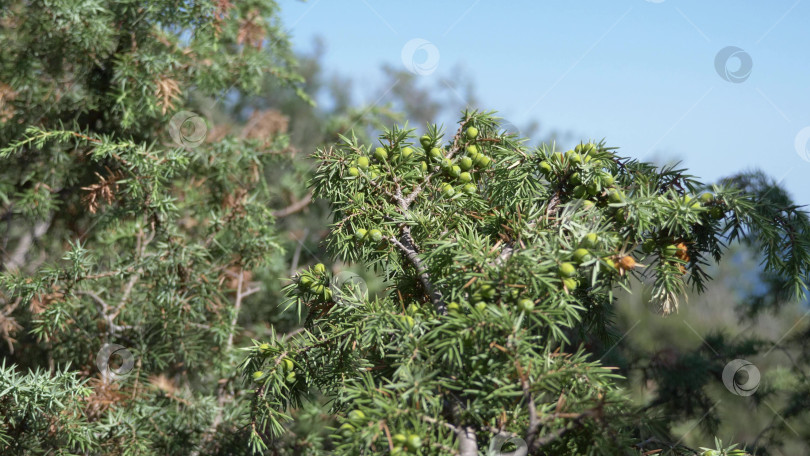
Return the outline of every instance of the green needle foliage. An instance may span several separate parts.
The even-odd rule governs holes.
[[[238,128],[224,136],[200,116],[183,115],[181,111],[212,112],[216,103],[228,104],[229,97],[257,90],[268,77],[295,89],[300,83],[289,44],[276,17],[278,6],[269,0],[179,2],[166,0],[134,1],[91,0],[11,1],[0,4],[0,263],[0,353],[5,361],[0,376],[0,454],[186,454],[203,451],[239,432],[242,405],[234,396],[235,364],[233,347],[240,307],[258,289],[252,275],[266,273],[274,257],[281,254],[269,205],[272,191],[264,170],[275,166],[290,144],[284,133],[257,135]],[[99,364],[96,357],[110,343],[126,349]],[[118,364],[129,354],[133,364]]]
[[[650,307],[665,315],[676,312],[688,291],[706,289],[710,263],[721,260],[728,243],[742,241],[761,252],[769,292],[754,296],[748,313],[752,318],[806,292],[810,251],[808,216],[775,184],[760,174],[741,174],[708,187],[674,166],[660,167],[619,156],[602,142],[586,142],[565,153],[548,144],[535,149],[505,132],[492,112],[466,111],[454,132],[432,125],[420,136],[406,126],[387,129],[375,145],[366,136],[385,119],[401,118],[387,107],[351,109],[344,99],[333,112],[314,111],[272,0],[59,0],[10,0],[0,6],[0,455],[23,455],[480,454],[487,451],[538,454],[743,454],[739,445],[687,449],[673,428],[679,419],[699,418],[712,403],[705,390],[722,363],[701,352],[685,358],[684,367],[655,366],[658,397],[646,406],[635,405],[607,357],[624,337],[615,333],[614,294],[638,279],[650,285]],[[335,219],[323,244],[333,257],[385,284],[379,294],[338,265],[304,267],[316,253],[298,251],[284,264],[284,241],[319,242],[319,216],[330,208]],[[773,387],[790,398],[781,415],[799,421],[807,410],[808,382]],[[304,159],[292,162],[293,148],[279,105],[298,113],[291,129],[310,150],[325,141],[341,140]],[[760,350],[763,344],[723,342],[708,340],[746,355]],[[779,443],[788,421],[763,430],[763,441]],[[397,95],[402,106],[414,111],[411,80]],[[807,334],[784,339],[806,356]],[[314,194],[316,208],[309,218],[288,217],[305,208]],[[287,308],[272,298],[283,282]],[[311,176],[311,194],[304,194],[304,176]]]
[[[635,454],[654,449],[696,454],[671,437],[669,424],[652,409],[635,408],[620,388],[620,378],[587,352],[576,336],[581,331],[595,331],[609,339],[615,290],[628,287],[632,277],[652,283],[651,306],[665,315],[676,311],[687,289],[703,290],[710,278],[704,269],[709,260],[720,260],[727,243],[744,237],[762,246],[767,271],[785,276],[791,290],[802,297],[809,265],[806,214],[794,208],[786,215],[774,201],[755,197],[732,183],[707,187],[680,169],[653,165],[621,157],[603,143],[584,142],[566,153],[548,145],[530,149],[502,130],[492,112],[465,112],[456,130],[448,134],[434,124],[418,139],[413,129],[394,127],[380,136],[379,144],[361,144],[353,135],[314,154],[319,165],[312,183],[315,195],[331,202],[335,220],[326,243],[337,260],[367,265],[390,284],[384,294],[372,296],[318,266],[295,275],[287,289],[290,304],[304,316],[304,329],[296,334],[255,342],[241,368],[246,382],[253,385],[251,445],[254,451],[288,454],[332,450],[337,454],[479,454],[489,448],[506,452],[521,448],[532,454]],[[287,435],[291,410],[320,403],[334,418],[331,435]],[[784,223],[769,222],[780,213]]]

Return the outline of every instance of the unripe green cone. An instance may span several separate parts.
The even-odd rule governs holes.
[[[252,375],[252,379],[255,381],[257,381],[261,379],[264,375],[263,371],[255,371]]]
[[[622,192],[614,189],[609,192],[608,197],[609,202],[614,203],[620,203],[624,201],[624,196]]]
[[[360,170],[356,167],[350,167],[348,170],[348,175],[352,177],[356,177],[360,175]]]
[[[313,268],[314,272],[321,274],[325,273],[326,271],[325,265],[322,263],[317,263]]]
[[[282,368],[285,372],[288,372],[293,371],[294,367],[294,363],[288,358],[283,358],[280,363]]]
[[[406,446],[411,450],[416,450],[420,448],[422,444],[422,440],[421,439],[418,435],[414,434],[410,434],[407,439]]]
[[[430,147],[433,143],[432,139],[427,135],[425,135],[420,138],[420,143],[423,147],[426,150],[430,148]]]
[[[375,242],[379,242],[383,239],[383,235],[381,231],[377,229],[373,229],[368,232],[368,234],[369,238],[373,240]]]
[[[529,299],[523,299],[518,302],[518,306],[519,310],[526,312],[533,310],[534,306],[535,305],[533,300]]]
[[[493,286],[489,284],[484,284],[479,288],[479,292],[480,292],[482,296],[488,299],[492,299],[495,297],[497,292]]]
[[[409,315],[402,315],[400,316],[402,320],[409,328],[413,328],[415,324],[415,322],[414,318]]]
[[[578,285],[578,281],[576,279],[572,278],[565,278],[567,279],[563,279],[563,283],[566,289],[571,290],[572,290],[576,289]]]
[[[577,185],[576,188],[575,186],[572,193],[575,198],[583,198],[586,194],[587,191],[585,187],[581,185]]]
[[[715,196],[711,193],[708,192],[701,194],[699,199],[702,203],[707,204],[713,201],[714,197]]]
[[[366,229],[360,228],[358,229],[357,229],[354,235],[355,239],[358,241],[364,241],[368,235],[368,231]]]
[[[359,168],[364,170],[368,168],[370,163],[368,157],[362,156],[361,156],[357,158],[357,165]]]
[[[458,178],[461,183],[466,183],[464,184],[471,182],[472,178],[472,175],[468,172],[461,172],[458,177]]]
[[[484,169],[488,167],[491,163],[491,159],[487,156],[483,154],[480,154],[475,158],[474,163],[477,167]]]
[[[466,184],[462,187],[462,191],[467,194],[473,194],[477,192],[477,188],[475,184],[469,183],[467,184]]]
[[[340,426],[339,431],[340,429],[341,434],[348,438],[350,436],[354,433],[355,429],[352,425],[348,423],[344,423],[344,424]]]
[[[583,248],[579,248],[574,251],[572,255],[572,259],[577,263],[581,263],[589,261],[592,257],[588,250]]]
[[[468,157],[462,157],[458,162],[461,169],[465,171],[470,170],[473,166],[473,162],[472,158]]]
[[[564,278],[568,278],[572,277],[576,275],[576,269],[573,264],[565,262],[567,263],[562,263],[559,267],[559,272],[560,276]]]
[[[478,135],[478,129],[474,127],[468,127],[466,131],[466,135],[468,139],[472,140],[476,138]]]
[[[374,156],[377,160],[381,161],[385,161],[388,157],[388,153],[385,149],[381,147],[377,147],[374,152]]]
[[[460,177],[462,171],[460,167],[457,165],[453,165],[448,171],[448,173],[451,177],[456,178]]]
[[[301,276],[299,279],[298,285],[300,289],[305,290],[309,290],[312,286],[314,284],[314,280],[311,277],[307,276]]]
[[[598,235],[595,233],[588,233],[582,238],[581,245],[586,248],[593,248],[597,245],[598,241]]]
[[[413,149],[409,147],[402,148],[401,155],[403,159],[408,159],[413,153]]]
[[[552,168],[549,162],[544,160],[544,161],[540,162],[539,166],[541,173],[545,176],[549,176],[552,172]]]

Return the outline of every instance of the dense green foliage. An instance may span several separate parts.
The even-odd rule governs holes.
[[[762,241],[768,255],[805,255],[801,248],[781,241],[796,225],[768,226],[766,210],[735,188],[714,186],[710,190],[680,170],[620,158],[603,144],[585,143],[562,154],[549,145],[530,150],[500,129],[492,113],[465,113],[456,132],[448,138],[434,126],[417,141],[412,130],[392,129],[380,137],[380,145],[362,145],[353,137],[315,154],[320,163],[313,182],[315,194],[332,201],[336,219],[327,243],[335,256],[349,263],[361,262],[384,276],[390,288],[375,298],[368,298],[349,282],[317,269],[298,274],[289,288],[295,306],[306,314],[305,331],[291,338],[258,342],[244,367],[247,380],[257,383],[255,448],[263,448],[267,441],[262,430],[277,438],[284,434],[285,409],[303,404],[315,388],[341,417],[337,447],[340,454],[372,454],[386,451],[437,454],[457,446],[463,454],[475,454],[474,446],[486,447],[494,436],[523,438],[532,454],[625,454],[632,448],[649,449],[638,442],[672,442],[666,424],[635,408],[616,385],[616,377],[575,342],[583,332],[607,335],[616,288],[627,287],[631,275],[652,280],[652,305],[665,314],[674,312],[687,285],[701,290],[709,279],[702,266],[710,259],[720,260],[723,244],[744,234]],[[804,290],[805,260],[801,272],[788,277],[797,290]],[[768,262],[765,266],[780,273],[792,272],[782,263]],[[401,443],[399,436],[419,436],[420,444]]]
[[[8,452],[31,454],[74,454],[90,451],[102,454],[182,454],[191,439],[205,444],[218,424],[239,415],[239,407],[223,407],[232,392],[232,347],[241,300],[258,290],[250,275],[267,267],[281,250],[274,233],[265,170],[289,146],[281,128],[246,126],[220,138],[201,117],[172,117],[183,106],[194,110],[205,96],[222,97],[236,90],[257,90],[268,74],[285,84],[296,84],[294,62],[280,28],[272,18],[278,7],[272,2],[196,2],[180,9],[174,1],[124,2],[79,0],[67,2],[6,2],[0,11],[0,76],[4,115],[0,129],[0,212],[3,222],[3,260],[0,275],[1,334],[9,346],[4,356],[21,369],[71,365],[71,372],[50,379],[41,370],[28,380],[8,379],[13,393],[0,409],[0,439]],[[98,372],[96,354],[111,342],[124,345],[136,361],[130,375],[115,378],[108,372]],[[25,394],[30,385],[42,389],[43,395]]]
[[[712,454],[698,445],[745,453],[710,436],[727,437],[714,403],[724,364],[732,358],[780,351],[794,362],[752,398],[777,408],[779,418],[733,440],[756,454],[774,454],[787,440],[796,453],[810,447],[810,435],[790,424],[808,419],[810,340],[796,313],[810,270],[809,218],[778,185],[758,173],[741,174],[709,186],[673,166],[659,166],[620,156],[603,142],[584,142],[569,151],[514,136],[493,113],[466,109],[453,132],[430,124],[424,132],[386,124],[431,120],[450,105],[438,90],[422,88],[412,74],[384,69],[398,83],[381,106],[354,106],[345,81],[324,76],[315,57],[296,63],[273,1],[64,0],[44,1],[11,0],[0,5],[0,357],[0,454],[128,455],[369,454],[543,454]],[[672,328],[658,316],[689,308],[684,299],[718,285],[710,280],[733,242],[759,254],[764,263],[746,270],[759,286],[733,297],[746,325],[772,311],[785,317],[776,333],[741,339],[713,333],[702,346],[663,355],[639,338],[621,303],[636,299],[655,312],[645,313],[663,333]],[[327,91],[333,102],[329,109],[315,107],[311,97]],[[685,423],[702,428],[705,438],[686,441]],[[634,384],[654,385],[640,398]]]

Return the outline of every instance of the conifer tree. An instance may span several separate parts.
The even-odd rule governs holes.
[[[319,266],[296,274],[288,287],[290,302],[304,317],[304,330],[294,335],[256,341],[243,365],[244,378],[254,388],[252,447],[257,451],[283,452],[283,448],[324,448],[304,435],[289,441],[286,412],[318,399],[335,418],[331,444],[336,454],[481,454],[488,450],[519,454],[634,454],[657,449],[696,454],[671,436],[667,421],[656,418],[655,409],[641,410],[628,400],[610,367],[591,356],[577,338],[583,333],[600,334],[608,341],[615,291],[627,287],[632,276],[652,281],[651,305],[664,314],[676,312],[687,289],[703,290],[710,279],[703,268],[709,259],[720,261],[726,243],[742,238],[757,240],[763,248],[768,270],[787,276],[792,292],[801,295],[806,290],[808,234],[797,231],[806,215],[794,207],[784,223],[772,224],[774,208],[730,185],[705,186],[683,170],[623,158],[603,142],[584,142],[563,153],[552,144],[530,149],[501,129],[493,112],[465,112],[456,130],[449,133],[432,124],[418,140],[414,129],[395,127],[382,134],[378,144],[364,144],[351,136],[314,154],[319,163],[312,185],[317,196],[331,201],[335,219],[327,243],[336,259],[370,267],[390,284],[383,294],[368,297],[360,283]],[[733,446],[721,450],[728,454],[745,454]]]
[[[180,2],[165,0],[125,2],[104,0],[12,1],[0,5],[0,333],[3,359],[0,369],[0,454],[186,454],[225,447],[239,427],[242,407],[235,397],[234,345],[240,308],[259,288],[256,280],[282,252],[272,225],[271,184],[265,178],[265,169],[284,159],[290,145],[283,128],[237,124],[227,135],[212,115],[235,96],[257,90],[268,77],[304,96],[286,36],[276,17],[278,6],[269,0]]]

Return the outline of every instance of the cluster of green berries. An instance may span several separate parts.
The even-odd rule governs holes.
[[[578,144],[574,149],[564,152],[556,152],[546,159],[540,162],[539,167],[541,173],[549,180],[556,176],[564,177],[569,193],[573,198],[585,200],[586,206],[593,206],[591,199],[604,196],[609,203],[620,203],[624,201],[624,196],[621,190],[614,188],[615,180],[613,175],[606,169],[588,167],[587,173],[584,165],[596,160],[596,155],[600,150],[594,143]]]
[[[572,291],[577,288],[579,283],[576,277],[578,273],[577,268],[582,265],[591,262],[594,258],[592,251],[599,245],[600,239],[596,233],[587,233],[580,241],[578,246],[571,254],[570,261],[561,263],[558,267],[558,274],[566,290]],[[612,259],[606,258],[602,260],[615,269]]]
[[[371,164],[369,157],[364,155],[360,155],[353,160],[350,167],[348,169],[348,176],[355,178],[360,177],[363,173],[371,180],[376,180],[381,175],[382,171],[378,164]]]
[[[355,432],[356,426],[361,426],[367,422],[365,413],[358,409],[350,411],[347,417],[348,421],[340,426],[339,430],[344,436],[349,437]]]
[[[385,237],[382,231],[378,229],[374,228],[369,230],[362,228],[358,228],[354,234],[355,240],[360,243],[372,242],[376,243],[380,243]]]
[[[468,127],[465,131],[465,137],[470,142],[465,149],[465,155],[458,158],[454,161],[446,157],[442,148],[436,147],[432,138],[426,135],[420,138],[420,142],[425,150],[427,158],[430,162],[439,166],[448,181],[441,184],[440,191],[443,196],[450,198],[456,194],[456,185],[461,185],[461,191],[466,194],[473,194],[477,192],[477,185],[473,182],[475,169],[484,169],[491,165],[492,159],[480,152],[475,142],[479,133],[476,127]],[[422,168],[425,172],[429,167],[428,162],[422,162]]]
[[[285,357],[278,361],[278,368],[280,368],[282,373],[285,377],[286,383],[293,383],[296,379],[296,374],[294,370],[294,365],[293,361]],[[263,343],[258,346],[258,350],[261,355],[265,356],[271,353],[271,347],[268,343]],[[261,370],[258,370],[252,373],[252,379],[256,382],[262,381],[266,376],[265,372]]]
[[[321,298],[325,301],[332,300],[332,291],[329,286],[328,278],[326,272],[326,268],[322,263],[318,263],[309,270],[298,275],[297,280],[297,284],[298,288],[301,293],[307,293]]]
[[[422,440],[419,435],[412,433],[405,434],[403,433],[396,433],[392,437],[394,445],[394,450],[392,454],[404,454],[417,452],[422,445]],[[347,422],[343,423],[339,428],[339,432],[346,437],[351,437],[355,432],[357,428],[367,424],[368,420],[364,412],[358,409],[350,411],[347,417]]]
[[[707,215],[716,220],[723,218],[725,214],[722,201],[715,198],[715,195],[710,192],[704,192],[695,200],[688,195],[684,195],[684,203],[689,206],[699,208],[705,207],[707,210]]]
[[[422,445],[422,440],[420,436],[412,433],[407,434],[397,433],[392,436],[394,447],[393,455],[405,454],[417,452]]]
[[[445,156],[445,152],[429,134],[420,137],[423,153],[408,146],[377,147],[367,155],[361,152],[352,159],[344,177],[348,179],[364,178],[374,181],[384,173],[383,165],[387,164],[396,166],[398,170],[404,171],[403,178],[411,177],[424,178],[432,167],[438,166],[447,180],[441,184],[440,191],[444,197],[454,197],[458,190],[465,194],[475,194],[478,188],[474,181],[476,171],[491,166],[492,159],[479,150],[476,140],[479,134],[478,129],[472,126],[465,129],[464,136],[467,140],[464,154],[453,160]]]
[[[473,290],[469,297],[469,301],[472,307],[481,312],[485,311],[490,303],[497,301],[498,293],[497,289],[491,283],[482,283]],[[535,305],[534,300],[527,298],[521,298],[520,293],[517,289],[512,289],[510,292],[502,296],[503,301],[514,303],[519,310],[525,312],[529,312],[533,310]],[[462,305],[455,301],[448,304],[447,308],[450,313],[458,313],[462,312]]]

